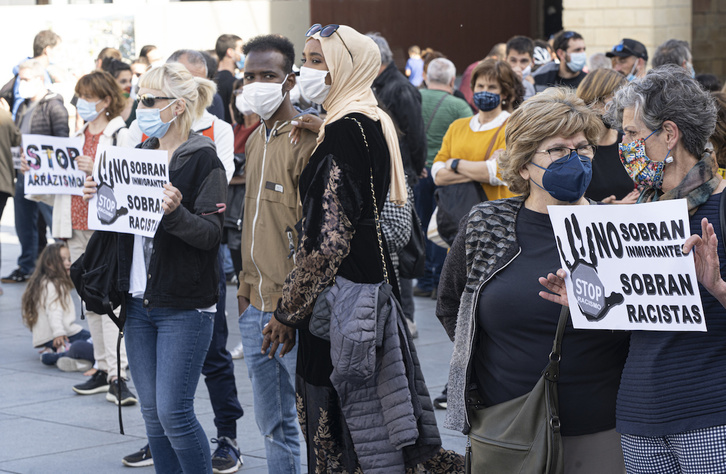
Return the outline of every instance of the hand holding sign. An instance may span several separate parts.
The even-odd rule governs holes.
[[[541,296],[547,300],[561,303],[563,298],[562,285],[566,286],[568,300],[574,327],[580,329],[622,329],[680,331],[706,331],[706,326],[693,259],[684,254],[682,247],[689,235],[690,225],[685,200],[670,200],[660,202],[628,206],[549,206],[548,210],[556,238],[563,270],[539,281],[553,293],[541,292]],[[711,242],[711,234],[706,232],[705,247],[697,247],[705,256]],[[713,263],[703,264],[703,275],[713,270]],[[720,291],[720,283],[714,282]]]
[[[139,149],[133,149],[109,146],[99,146],[94,164],[92,181],[86,180],[84,195],[89,201],[89,213],[88,224],[90,229],[112,231],[153,237],[163,216],[168,209],[175,210],[181,203],[181,193],[169,184],[168,155],[166,151]]]

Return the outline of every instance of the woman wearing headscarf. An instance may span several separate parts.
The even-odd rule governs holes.
[[[720,261],[719,271],[704,272],[705,262],[697,256],[696,267],[707,332],[633,331],[616,403],[616,427],[621,436],[627,473],[726,473],[726,338],[726,314],[719,282],[726,273],[726,256],[721,236],[720,202],[726,183],[717,172],[718,166],[714,155],[707,143],[716,126],[716,108],[713,98],[679,66],[663,65],[615,92],[610,115],[611,123],[625,132],[619,153],[628,173],[643,190],[638,202],[686,199],[689,211],[691,234],[702,234],[710,248],[710,261]],[[566,272],[559,270],[557,276],[551,274],[540,280],[552,293],[541,292],[542,297],[566,304],[563,278]]]
[[[312,335],[308,327],[315,302],[321,292],[339,276],[357,283],[378,283],[384,279],[385,268],[392,268],[385,244],[379,245],[376,221],[390,188],[390,201],[402,205],[408,197],[395,128],[390,117],[379,108],[371,88],[381,64],[379,49],[371,39],[346,26],[330,25],[323,27],[315,24],[308,33],[299,82],[306,96],[329,111],[318,136],[318,145],[300,178],[300,193],[303,210],[295,268],[288,276],[275,316],[264,330],[263,350],[275,351],[280,343],[284,354],[295,342],[287,327],[297,328],[299,342],[296,381],[299,420],[307,442],[309,468],[311,472],[401,472],[422,463],[432,472],[462,471],[461,456],[442,450],[432,406],[409,334],[405,329],[398,332],[401,354],[412,362],[411,371],[401,372],[409,399],[396,408],[407,433],[416,433],[411,437],[389,432],[390,425],[377,423],[381,412],[391,408],[388,401],[375,395],[350,400],[333,386],[331,378],[334,369],[330,342]],[[395,294],[398,290],[393,272],[387,271]],[[381,368],[377,365],[375,377],[380,375]]]

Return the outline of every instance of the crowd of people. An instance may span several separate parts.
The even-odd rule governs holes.
[[[233,359],[244,359],[253,391],[255,419],[264,442],[269,473],[300,473],[303,458],[310,472],[464,472],[464,454],[443,449],[433,409],[447,409],[445,427],[468,434],[478,412],[471,405],[473,388],[479,405],[490,407],[527,394],[535,384],[567,297],[548,205],[623,205],[686,198],[693,236],[683,250],[695,258],[708,333],[565,330],[564,353],[559,399],[565,473],[726,472],[726,379],[721,368],[726,360],[726,284],[719,206],[726,170],[726,90],[712,74],[696,74],[688,42],[671,38],[650,56],[643,43],[626,37],[610,50],[588,55],[584,36],[565,29],[546,42],[516,35],[458,73],[444,52],[412,45],[404,71],[398,68],[387,40],[378,33],[362,33],[345,25],[314,25],[308,30],[298,68],[293,42],[276,33],[250,39],[223,33],[211,50],[179,49],[165,58],[155,46],[143,46],[138,58],[123,58],[119,50],[105,47],[97,56],[94,70],[76,80],[72,98],[60,96],[48,65],[62,39],[49,29],[34,37],[33,56],[19,63],[0,95],[0,215],[11,197],[21,249],[16,268],[0,280],[7,284],[26,283],[21,313],[43,364],[84,373],[88,380],[71,388],[81,396],[102,393],[117,406],[140,404],[149,443],[122,460],[129,467],[154,465],[157,472],[235,473],[242,465],[236,422],[242,417]],[[109,317],[86,310],[88,331],[78,324],[69,270],[91,242],[87,212],[98,187],[91,174],[97,149],[105,145],[167,152],[170,181],[164,185],[161,223],[153,237],[119,233],[117,290],[124,294],[125,334],[117,352],[120,329]],[[87,175],[82,195],[25,195],[23,173],[30,169],[23,155],[17,167],[11,156],[25,134],[81,138],[83,151],[74,162]],[[436,299],[436,315],[454,345],[448,384],[432,401],[416,351],[416,297]],[[209,391],[217,434],[214,452],[194,413],[194,394],[202,374]],[[476,197],[452,222],[459,230],[447,240],[441,222],[447,192]],[[237,286],[240,341],[229,351],[225,301],[228,284]],[[376,285],[379,301],[391,301],[391,311],[352,305],[338,294]],[[398,267],[417,231],[424,236],[418,256],[426,262],[416,277]],[[127,385],[132,375],[138,398]],[[47,226],[55,243],[46,242]]]

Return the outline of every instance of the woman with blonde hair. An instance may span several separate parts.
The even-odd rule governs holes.
[[[379,350],[379,355],[399,370],[384,371],[375,354],[365,390],[361,389],[361,380],[345,379],[346,365],[364,364],[349,357],[331,357],[334,342],[314,335],[309,326],[313,309],[323,290],[340,277],[356,283],[379,283],[387,276],[398,298],[398,288],[388,252],[378,232],[379,216],[389,190],[391,201],[401,206],[408,199],[395,126],[390,117],[378,107],[371,86],[381,66],[380,52],[373,40],[345,25],[314,25],[308,32],[299,81],[304,95],[325,108],[328,114],[319,132],[318,144],[300,178],[300,194],[303,212],[302,226],[295,258],[296,266],[287,277],[280,301],[272,319],[264,330],[263,350],[271,349],[271,357],[282,343],[281,355],[295,344],[295,327],[299,341],[296,384],[298,415],[307,443],[309,471],[319,473],[403,471],[423,463],[433,472],[444,472],[444,464],[453,472],[461,472],[464,462],[454,453],[441,451],[441,442],[431,402],[411,339],[402,318],[390,324],[389,317],[381,344],[391,351]],[[367,312],[357,318],[336,314],[350,325],[362,321],[369,323],[374,316]],[[365,350],[365,341],[350,341],[357,350]]]
[[[561,306],[541,299],[538,278],[560,268],[559,256],[547,206],[592,204],[583,196],[590,180],[594,145],[603,133],[602,121],[569,88],[551,88],[525,101],[509,120],[506,133],[506,150],[502,159],[502,177],[516,197],[475,205],[463,221],[442,269],[436,314],[454,344],[448,384],[448,403],[445,426],[468,434],[479,410],[515,399],[533,390],[546,363],[558,323]],[[585,472],[593,474],[624,473],[624,468],[619,436],[615,431],[615,400],[628,345],[628,335],[621,332],[599,331],[575,331],[569,322],[564,332],[558,389],[565,473]]]
[[[619,157],[618,146],[622,139],[623,135],[621,131],[612,128],[608,122],[603,119],[603,123],[607,130],[597,143],[597,147],[593,162],[592,180],[584,196],[597,201],[602,201],[606,203],[633,203],[637,200],[638,192],[635,188],[635,184],[626,171]],[[576,93],[601,119],[612,100],[613,94],[628,82],[623,75],[611,69],[598,69],[586,76],[577,89]]]
[[[151,70],[141,78],[137,119],[142,132],[149,137],[140,148],[166,151],[169,159],[169,183],[165,184],[162,205],[164,214],[153,239],[124,233],[118,235],[119,267],[118,288],[127,293],[126,345],[138,392],[156,472],[212,473],[210,449],[206,436],[194,413],[194,396],[212,334],[218,294],[218,277],[217,252],[221,237],[223,219],[219,211],[224,205],[227,185],[225,171],[209,138],[190,132],[192,124],[212,101],[216,89],[212,81],[193,77],[183,65],[171,62]],[[88,177],[84,191],[86,200],[96,193],[96,183]]]

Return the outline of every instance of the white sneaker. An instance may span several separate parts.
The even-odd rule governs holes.
[[[244,358],[243,346],[244,345],[240,342],[235,348],[230,351],[230,353],[233,359],[240,359]]]
[[[84,372],[92,367],[93,364],[90,361],[82,359],[75,359],[66,356],[58,358],[56,365],[59,370],[66,372]]]

